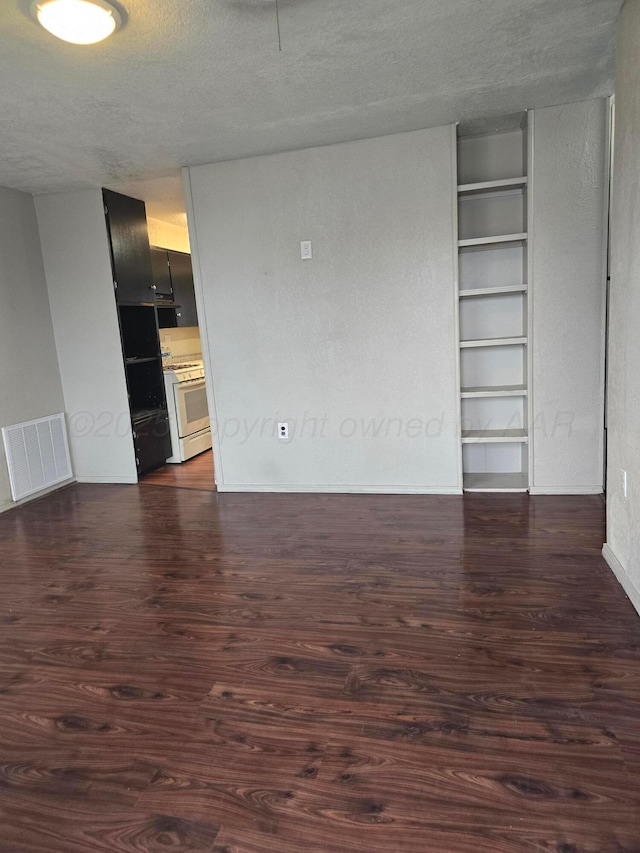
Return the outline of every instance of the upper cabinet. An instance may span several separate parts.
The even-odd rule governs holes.
[[[158,319],[160,328],[197,326],[198,322],[195,298],[193,273],[190,254],[156,247],[152,247],[151,251],[158,308]]]
[[[142,304],[155,302],[155,293],[148,236],[145,206],[144,202],[107,190],[103,190],[103,197],[110,244],[114,283],[118,304]]]
[[[172,289],[168,255],[167,250],[153,246],[150,249],[151,255],[153,282],[155,286],[155,294],[157,302],[168,301],[173,301]]]
[[[191,259],[191,255],[175,251],[169,251],[169,264],[174,295],[174,299],[177,305],[176,314],[178,326],[197,326],[198,322],[195,299],[194,283]]]

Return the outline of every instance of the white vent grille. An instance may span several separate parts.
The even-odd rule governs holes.
[[[14,502],[51,486],[71,478],[72,474],[64,414],[58,414],[52,416],[2,428],[2,434],[9,472],[12,495]]]

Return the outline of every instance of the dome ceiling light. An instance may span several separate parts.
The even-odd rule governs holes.
[[[107,38],[115,32],[122,23],[122,19],[117,9],[105,0],[35,0],[31,7],[31,14],[43,27],[59,39],[75,44],[85,45],[97,43]]]

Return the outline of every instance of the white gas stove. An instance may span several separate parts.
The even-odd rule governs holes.
[[[204,366],[202,361],[190,361],[181,363],[167,364],[163,365],[172,447],[172,455],[167,461],[171,463],[180,463],[212,447],[212,443],[209,414],[204,376]]]

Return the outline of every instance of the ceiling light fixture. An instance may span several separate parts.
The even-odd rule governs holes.
[[[117,9],[105,0],[35,0],[31,7],[31,14],[43,27],[55,36],[70,43],[84,45],[97,43],[112,35],[123,22]]]

